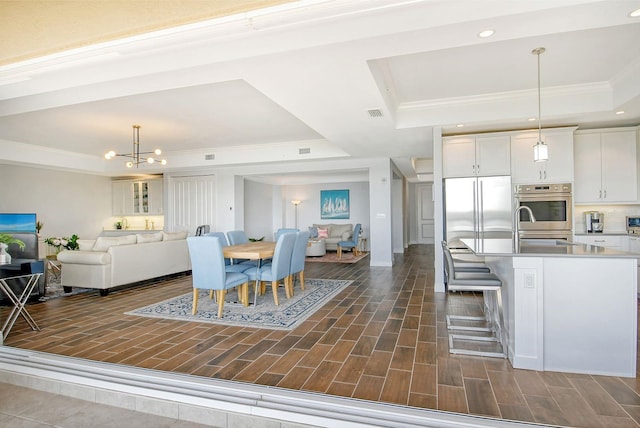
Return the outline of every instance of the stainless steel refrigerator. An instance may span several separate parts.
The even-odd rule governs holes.
[[[464,247],[459,240],[463,238],[475,239],[488,238],[512,239],[512,222],[513,196],[510,176],[497,176],[495,177],[454,178],[444,180],[445,238],[450,247]]]

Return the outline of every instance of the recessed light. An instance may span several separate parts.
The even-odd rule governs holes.
[[[478,37],[483,38],[491,37],[495,32],[495,30],[491,29],[487,29],[478,33]]]
[[[629,13],[629,16],[632,17],[640,17],[640,9],[637,9]]]
[[[458,124],[457,127],[460,128],[464,127],[464,124]]]
[[[534,117],[532,117],[527,120],[529,121],[534,121],[537,119]]]
[[[623,110],[619,110],[621,111],[616,111],[615,114],[618,115],[624,114],[626,112]]]

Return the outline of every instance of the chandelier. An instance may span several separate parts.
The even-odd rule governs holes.
[[[105,154],[105,159],[110,160],[115,157],[123,157],[131,159],[125,163],[127,168],[138,167],[140,164],[145,163],[151,164],[158,162],[162,165],[166,165],[167,161],[164,159],[156,159],[150,156],[141,158],[141,155],[147,155],[154,154],[158,156],[161,155],[161,150],[157,149],[152,152],[140,152],[140,144],[139,139],[140,125],[133,125],[133,143],[132,152],[128,154],[117,154],[112,150]]]
[[[534,161],[537,162],[548,161],[548,147],[542,139],[541,126],[541,95],[540,72],[540,55],[545,52],[546,49],[544,47],[540,47],[532,50],[531,54],[537,55],[537,61],[538,67],[537,71],[538,79],[538,83],[537,87],[538,93],[538,140],[534,147]]]

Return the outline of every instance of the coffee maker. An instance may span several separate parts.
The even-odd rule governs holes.
[[[596,211],[585,212],[585,224],[587,233],[602,233],[604,228],[604,213]]]

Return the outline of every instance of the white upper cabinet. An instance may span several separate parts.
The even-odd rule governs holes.
[[[148,213],[152,215],[159,215],[163,213],[163,182],[161,178],[157,180],[152,180],[148,181]]]
[[[557,183],[572,182],[574,170],[573,149],[573,133],[575,128],[568,128],[548,130],[543,130],[542,137],[548,148],[549,160],[541,162],[533,161],[534,146],[538,140],[538,131],[530,131],[513,134],[511,138],[511,160],[512,182],[516,184]]]
[[[142,215],[148,214],[158,215],[163,213],[163,183],[162,179],[140,181],[128,180],[114,181],[112,184],[112,215],[117,216]]]
[[[112,214],[115,216],[121,216],[133,213],[133,187],[131,181],[114,181],[112,184]]]
[[[451,177],[489,176],[504,175],[510,175],[510,139],[508,135],[488,135],[486,136],[476,136],[448,137],[443,140],[443,177]]]
[[[576,132],[574,145],[575,163],[574,199],[576,203],[613,203],[636,202],[638,198],[637,189],[636,130],[627,128],[616,128],[618,129],[580,131]]]

